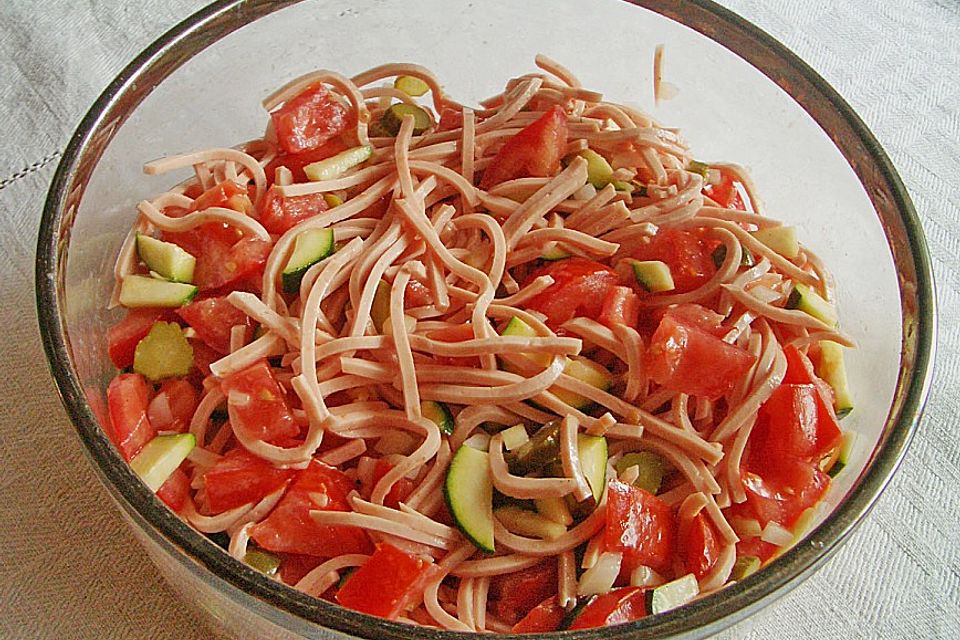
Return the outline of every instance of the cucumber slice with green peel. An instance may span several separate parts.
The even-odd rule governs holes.
[[[800,249],[799,243],[797,237],[797,231],[795,227],[784,225],[764,228],[751,232],[751,235],[766,246],[779,254],[790,259],[794,259],[799,255]]]
[[[636,282],[644,290],[652,293],[673,290],[675,286],[669,266],[661,261],[644,261],[629,258],[618,261],[616,268],[617,273],[623,280]]]
[[[175,308],[188,303],[197,295],[198,288],[192,284],[171,282],[140,275],[128,275],[123,279],[119,300],[121,305],[128,308],[154,307]]]
[[[196,445],[196,437],[190,433],[157,436],[147,443],[140,452],[130,461],[130,467],[152,491],[156,492],[190,453]]]
[[[843,434],[837,459],[827,473],[832,478],[837,476],[848,464],[856,438],[856,433],[849,431]]]
[[[727,250],[726,246],[721,244],[712,252],[711,257],[716,268],[719,269],[723,264],[726,258]],[[752,252],[745,247],[741,247],[741,257],[740,266],[745,267],[753,267],[756,263],[756,259]]]
[[[268,576],[276,575],[282,560],[276,555],[260,549],[248,549],[244,556],[243,561],[252,568]]]
[[[614,170],[608,161],[601,155],[590,148],[582,150],[578,155],[587,161],[587,178],[588,182],[598,189],[606,186],[611,181]]]
[[[638,467],[638,476],[633,485],[642,488],[654,495],[658,494],[664,473],[663,468],[663,459],[658,455],[651,452],[643,451],[641,452],[631,452],[624,455],[615,463],[615,468],[618,474],[622,474],[629,468],[634,466]]]
[[[159,240],[145,234],[137,234],[137,251],[140,258],[149,269],[167,280],[182,283],[191,283],[193,276],[196,260],[194,256],[175,244]]]
[[[815,368],[816,374],[830,385],[834,392],[834,408],[838,419],[847,416],[853,409],[853,401],[848,382],[844,359],[843,347],[834,341],[821,341],[819,345],[820,349],[820,358]]]
[[[536,331],[525,322],[517,317],[513,317],[504,327],[501,333],[502,336],[537,337]],[[545,367],[550,364],[551,357],[546,354],[523,354],[528,358],[539,366]],[[503,361],[503,370],[517,372],[509,364]]]
[[[836,327],[838,323],[838,318],[835,310],[832,305],[823,298],[810,287],[801,283],[796,283],[787,299],[786,308],[800,310],[820,320],[831,327]]]
[[[448,407],[444,403],[433,401],[421,401],[421,414],[438,426],[443,434],[450,435],[453,433],[455,424],[453,416]]]
[[[390,312],[390,285],[386,281],[382,280],[377,285],[370,312],[371,318],[378,332],[383,332],[383,327],[389,322]]]
[[[335,179],[350,169],[366,161],[372,156],[373,146],[367,145],[351,148],[326,159],[306,165],[303,169],[306,176],[312,181],[322,181]]]
[[[183,334],[181,327],[177,323],[159,321],[154,324],[147,335],[137,344],[134,355],[133,370],[154,382],[168,378],[188,375],[194,363],[193,348]]]
[[[688,574],[680,578],[653,589],[648,594],[648,611],[653,614],[662,613],[676,608],[692,601],[699,593],[698,581],[693,574]]]
[[[582,472],[590,487],[594,499],[597,503],[601,501],[606,485],[608,454],[607,440],[601,436],[592,436],[580,433],[578,437],[578,455]]]
[[[558,538],[567,532],[566,526],[543,516],[539,513],[510,505],[498,508],[494,512],[494,516],[510,531],[520,535],[551,540]]]
[[[456,526],[472,543],[482,550],[492,554],[495,550],[494,543],[493,489],[490,473],[489,454],[465,445],[459,448],[451,460],[444,486],[444,496],[449,511]]]
[[[421,97],[429,91],[429,85],[420,78],[412,76],[398,76],[394,82],[394,87],[411,97]]]
[[[422,108],[418,106],[404,103],[392,104],[381,116],[380,123],[381,127],[391,136],[396,136],[399,132],[404,117],[408,115],[413,116],[414,120],[414,125],[413,132],[415,136],[421,134],[431,126],[432,122],[428,113]]]
[[[748,577],[760,569],[761,565],[760,559],[755,556],[743,556],[736,559],[730,578],[736,581],[740,581]]]
[[[564,368],[563,373],[588,384],[593,387],[605,391],[609,389],[612,383],[612,376],[606,368],[591,360],[577,356],[571,356]],[[571,391],[551,387],[550,391],[563,402],[577,409],[585,409],[594,404],[590,399]]]
[[[330,255],[334,252],[334,234],[332,228],[307,230],[296,237],[293,250],[282,273],[282,280],[284,293],[297,293],[304,275],[310,267]]]

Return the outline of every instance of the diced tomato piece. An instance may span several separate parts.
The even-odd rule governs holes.
[[[164,309],[142,308],[140,309],[130,309],[124,319],[109,328],[107,332],[108,354],[112,362],[119,370],[132,366],[136,346],[147,334],[155,323],[168,315]]]
[[[747,459],[748,469],[742,473],[747,500],[757,520],[764,526],[770,522],[775,522],[787,528],[792,527],[804,511],[818,502],[829,487],[829,476],[823,472],[813,463],[788,458],[781,461],[775,476],[770,478],[762,477],[749,467],[752,461]]]
[[[557,173],[560,167],[560,160],[564,152],[567,138],[567,117],[565,111],[559,106],[555,106],[507,141],[485,170],[479,186],[483,189],[488,189],[502,182],[523,177],[549,177]]]
[[[551,596],[532,609],[525,617],[512,627],[512,633],[528,633],[549,632],[557,630],[566,615],[566,611],[559,603],[557,597]]]
[[[197,339],[190,339],[190,343],[194,353],[194,364],[197,370],[203,377],[211,375],[210,364],[220,359],[223,355],[210,347],[205,343]]]
[[[614,286],[609,289],[603,301],[603,305],[598,320],[609,327],[616,325],[624,325],[630,327],[635,327],[639,317],[639,297],[631,288],[622,286]]]
[[[323,193],[318,193],[299,196],[284,197],[278,192],[276,187],[272,186],[267,192],[262,204],[259,218],[261,223],[269,233],[282,234],[300,222],[316,215],[329,208]]]
[[[742,184],[734,178],[730,172],[721,170],[721,178],[719,184],[706,184],[703,189],[703,194],[715,201],[719,206],[730,209],[736,209],[746,211],[747,209],[741,194]]]
[[[318,147],[346,130],[349,124],[348,111],[321,83],[315,83],[288,101],[283,106],[270,114],[276,131],[280,147],[287,153],[297,153]]]
[[[152,425],[159,431],[170,431],[185,432],[188,428],[198,403],[197,391],[191,383],[184,379],[171,379],[163,382],[158,393],[151,401],[148,407],[148,418]]]
[[[135,374],[120,374],[113,379],[107,389],[107,400],[110,416],[111,436],[126,461],[131,460],[145,444],[156,436],[157,430],[149,421],[147,413],[152,391],[142,375]]]
[[[222,224],[208,223],[186,232],[162,234],[162,239],[176,244],[196,258],[193,282],[201,291],[215,290],[237,282],[255,273],[261,273],[272,248],[272,243],[252,236],[244,236],[235,229]]]
[[[461,109],[444,106],[441,111],[437,129],[439,132],[451,130],[463,127],[463,113]]]
[[[377,544],[375,553],[348,578],[335,597],[338,603],[348,608],[364,613],[389,619],[395,619],[409,608],[417,605],[422,598],[425,585],[434,574],[434,564],[423,557],[406,553],[387,543]]]
[[[558,585],[558,568],[555,560],[550,559],[528,568],[515,572],[496,576],[491,581],[488,597],[495,602],[494,610],[498,617],[508,623],[516,623],[545,599],[557,595]]]
[[[803,353],[794,345],[788,344],[783,348],[787,361],[787,370],[783,382],[795,384],[813,384],[817,387],[823,403],[836,426],[839,431],[839,425],[834,408],[834,391],[830,385],[816,375],[814,366],[809,357]]]
[[[177,513],[184,506],[191,490],[189,477],[181,468],[177,468],[171,475],[159,488],[156,493],[159,498],[172,509]]]
[[[266,519],[250,528],[250,536],[259,545],[267,550],[324,557],[329,557],[350,553],[369,553],[371,547],[370,540],[361,528],[350,526],[327,526],[317,524],[308,514],[313,510],[349,511],[346,495],[355,488],[349,478],[338,470],[313,460],[308,467],[298,472],[296,478],[281,500]],[[322,500],[316,501],[321,496],[327,496]]]
[[[683,303],[669,307],[663,314],[668,315],[681,324],[694,327],[717,337],[721,337],[727,333],[728,329],[722,326],[723,316],[701,305],[693,303]]]
[[[701,512],[688,525],[680,527],[679,545],[681,557],[686,570],[693,573],[699,580],[711,571],[718,561],[720,552],[720,545],[717,533],[705,513]]]
[[[547,316],[547,323],[552,327],[556,327],[575,317],[586,317],[597,319],[602,312],[604,299],[609,289],[619,284],[619,278],[613,270],[600,263],[580,257],[574,257],[547,264],[530,274],[527,283],[542,275],[550,275],[555,283],[526,302],[526,308],[538,311]]]
[[[318,147],[298,153],[279,153],[265,168],[265,173],[269,184],[274,181],[277,167],[283,166],[290,170],[293,175],[294,182],[303,182],[308,180],[302,169],[307,165],[328,158],[347,149],[347,145],[338,137],[326,142]]]
[[[266,361],[262,360],[247,368],[232,374],[222,380],[221,389],[227,397],[228,414],[235,432],[244,432],[247,437],[261,440],[274,444],[280,444],[289,439],[298,435],[300,431],[287,402],[284,393]]]
[[[387,494],[384,499],[384,505],[395,509],[399,508],[399,503],[405,500],[413,490],[415,485],[411,480],[405,477],[402,477],[396,481]],[[378,459],[374,468],[371,490],[393,467],[390,463],[382,459]]]
[[[585,606],[573,621],[569,628],[570,630],[605,627],[639,620],[647,615],[645,588],[638,587],[624,587],[596,596],[589,604]]]
[[[764,541],[759,537],[751,537],[739,541],[736,545],[737,557],[753,556],[759,558],[761,562],[765,562],[775,555],[779,548],[775,545]]]
[[[750,453],[751,467],[765,477],[776,475],[784,458],[793,458],[816,463],[841,442],[841,433],[814,384],[781,384],[761,407],[757,424],[750,436]]]
[[[230,180],[226,181],[217,184],[201,194],[194,201],[191,208],[192,211],[199,211],[213,207],[228,208],[251,216],[254,212],[254,207],[246,188]]]
[[[643,489],[614,480],[609,485],[604,543],[608,550],[622,552],[624,567],[632,571],[636,566],[645,565],[661,573],[667,573],[672,566],[675,542],[675,518],[672,509],[660,499]]]
[[[234,326],[241,325],[247,327],[252,326],[252,322],[248,316],[228,301],[226,296],[222,297],[211,297],[195,301],[178,309],[177,314],[189,325],[194,329],[198,337],[215,350],[222,354],[229,354],[231,330]]]
[[[651,340],[646,356],[647,370],[654,381],[669,389],[687,394],[715,399],[730,391],[747,372],[756,359],[754,355],[697,328],[678,323],[673,317],[665,315]]]
[[[296,474],[295,470],[277,468],[272,464],[239,447],[228,452],[203,474],[206,490],[207,504],[211,513],[219,513],[245,504],[257,502],[280,488]]]
[[[661,229],[647,242],[640,242],[630,248],[628,253],[629,257],[645,261],[654,260],[664,262],[670,269],[675,289],[665,293],[669,295],[689,292],[705,284],[716,272],[716,266],[711,255],[715,244],[706,240],[700,232],[672,229]],[[656,296],[665,294],[641,292],[646,296]]]
[[[281,559],[281,563],[278,572],[280,578],[285,584],[294,585],[325,560],[316,556],[291,553],[278,553]]]

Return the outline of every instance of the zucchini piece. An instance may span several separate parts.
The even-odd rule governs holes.
[[[334,234],[331,228],[307,230],[296,237],[293,250],[282,273],[282,284],[284,293],[297,293],[303,277],[309,268],[334,252]]]
[[[432,121],[428,113],[422,108],[418,106],[404,103],[392,104],[381,116],[380,123],[381,127],[391,136],[396,136],[399,132],[403,119],[407,115],[411,115],[414,119],[413,135],[420,135],[431,126]]]
[[[321,181],[335,179],[350,169],[366,161],[372,156],[373,149],[371,145],[354,147],[346,150],[329,158],[306,165],[303,169],[306,176],[312,181]]]
[[[604,391],[608,390],[612,383],[612,376],[606,368],[588,359],[577,356],[569,357],[563,373]],[[591,400],[577,393],[552,387],[550,391],[566,404],[578,409],[586,409],[592,404]]]
[[[618,474],[622,474],[627,469],[633,466],[638,468],[639,474],[633,485],[642,488],[654,495],[658,494],[664,473],[663,468],[663,459],[658,455],[652,452],[642,451],[640,452],[631,452],[624,455],[617,461],[615,468]]]
[[[140,258],[149,269],[169,281],[191,284],[196,261],[195,257],[174,243],[165,242],[143,234],[137,234],[137,251]]]
[[[128,275],[123,280],[120,293],[120,305],[129,308],[153,307],[176,308],[188,303],[197,295],[198,288],[191,284],[170,282],[140,275]]]
[[[691,601],[699,594],[699,586],[695,577],[692,573],[653,589],[648,594],[648,611],[653,614],[662,613],[674,609]]]
[[[536,331],[521,319],[517,317],[513,317],[501,331],[501,335],[506,336],[533,337],[537,336]],[[546,354],[525,354],[528,358],[539,366],[545,367],[549,365],[551,357]],[[507,365],[503,368],[508,371],[513,370]]]
[[[593,436],[581,433],[578,436],[578,454],[582,471],[590,487],[596,504],[601,501],[606,485],[608,454],[607,440],[601,436]]]
[[[634,185],[630,182],[622,181],[618,181],[614,180],[616,181],[611,181],[616,191],[634,192]]]
[[[276,574],[279,568],[281,561],[279,557],[269,552],[259,549],[248,549],[244,556],[243,561],[252,568],[268,576],[272,576]]]
[[[549,540],[556,539],[567,532],[566,526],[543,516],[539,513],[523,509],[512,505],[497,508],[493,514],[507,530],[515,534]]]
[[[196,445],[195,435],[189,433],[157,436],[147,443],[139,453],[131,460],[130,467],[152,491],[156,492],[183,461]]]
[[[517,424],[501,432],[504,445],[507,451],[512,451],[522,446],[529,441],[529,437],[523,424]]]
[[[716,268],[719,269],[725,260],[727,251],[726,246],[721,244],[717,246],[711,255],[712,260]],[[741,247],[741,256],[740,267],[753,267],[756,263],[756,259],[752,252],[747,247]]]
[[[755,556],[743,556],[736,559],[731,574],[731,580],[740,581],[748,577],[760,569],[761,565],[760,559]]]
[[[389,323],[390,311],[390,286],[385,280],[380,280],[377,286],[374,296],[371,308],[371,318],[378,332],[382,333],[385,325]]]
[[[581,151],[578,155],[587,161],[588,182],[598,189],[604,187],[611,182],[612,176],[614,172],[613,168],[605,158],[594,150],[588,148]]]
[[[827,473],[832,478],[837,476],[848,464],[856,438],[856,433],[849,431],[843,434],[837,459]]]
[[[429,87],[425,81],[417,77],[406,75],[397,77],[394,82],[394,87],[411,97],[421,97],[429,91]]]
[[[534,500],[535,506],[539,514],[548,519],[566,526],[573,524],[573,518],[567,505],[564,499],[559,497],[549,497]]]
[[[571,254],[562,249],[559,246],[555,245],[553,247],[546,251],[541,255],[541,259],[548,261],[557,261],[571,257]]]
[[[181,327],[177,323],[158,321],[151,328],[148,334],[137,344],[134,355],[133,370],[154,382],[167,378],[187,375],[193,366],[194,360],[193,348],[183,334]]]
[[[706,163],[694,160],[693,160],[686,166],[686,171],[693,173],[699,174],[706,179],[710,169],[710,165]]]
[[[644,261],[628,258],[619,261],[616,267],[617,272],[621,278],[627,281],[634,281],[644,290],[651,293],[674,290],[675,286],[669,266],[660,261]]]
[[[838,318],[833,306],[811,288],[801,283],[796,283],[787,300],[786,308],[801,310],[832,327],[838,326]]]
[[[781,255],[790,259],[796,258],[799,254],[800,249],[797,237],[796,227],[783,225],[783,226],[768,227],[751,232],[751,235],[766,246]]]
[[[819,345],[820,349],[820,358],[815,368],[816,374],[830,385],[834,391],[834,408],[838,419],[844,417],[853,410],[853,402],[849,387],[844,360],[844,354],[842,346],[832,341],[821,341]]]
[[[421,414],[434,423],[440,428],[441,432],[447,435],[451,435],[454,430],[454,419],[448,407],[444,403],[433,401],[421,401]]]
[[[451,460],[444,486],[444,497],[454,523],[463,534],[480,549],[489,553],[494,553],[493,514],[492,506],[493,496],[493,488],[490,476],[489,454],[466,445],[462,445]]]

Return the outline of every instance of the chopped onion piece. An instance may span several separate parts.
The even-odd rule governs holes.
[[[604,552],[598,558],[595,564],[582,574],[577,591],[578,596],[587,596],[601,594],[610,591],[619,574],[622,560],[622,553]]]

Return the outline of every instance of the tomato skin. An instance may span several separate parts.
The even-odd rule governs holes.
[[[120,374],[113,379],[107,389],[107,402],[110,415],[111,438],[119,449],[125,460],[130,461],[144,445],[156,436],[157,430],[149,421],[147,413],[152,391],[142,374]]]
[[[189,496],[191,489],[189,476],[180,468],[176,468],[171,475],[157,490],[156,495],[168,506],[176,512],[181,510]]]
[[[261,440],[273,444],[282,445],[286,441],[298,435],[300,431],[287,402],[284,393],[265,360],[261,360],[245,369],[225,377],[221,382],[221,389],[227,397],[228,412],[233,429],[237,432],[242,432],[249,438]]]
[[[318,147],[346,130],[349,124],[348,112],[347,108],[331,96],[330,92],[320,82],[309,86],[270,115],[277,134],[279,145],[284,152],[294,154]]]
[[[680,552],[686,570],[693,573],[699,580],[709,573],[717,563],[720,553],[720,545],[716,531],[704,512],[700,512],[687,526],[680,526],[679,544]]]
[[[841,432],[829,413],[815,385],[811,384],[781,384],[760,408],[757,424],[750,436],[752,467],[765,477],[772,477],[778,472],[781,461],[788,457],[815,463],[840,443]]]
[[[706,184],[702,190],[703,194],[717,202],[720,207],[745,211],[747,208],[737,186],[742,186],[733,176],[730,172],[721,170],[721,181],[717,184]]]
[[[789,458],[782,460],[775,477],[763,477],[750,468],[752,454],[748,454],[747,469],[742,474],[747,501],[755,516],[763,527],[770,522],[775,522],[788,529],[793,526],[805,510],[811,507],[819,501],[829,486],[830,477],[812,463]]]
[[[538,119],[509,139],[487,167],[480,182],[480,188],[486,190],[496,185],[509,180],[526,177],[549,177],[558,172],[567,137],[567,117],[565,111],[559,106],[554,106]]]
[[[528,568],[515,572],[494,577],[490,583],[489,597],[495,601],[494,610],[498,617],[508,623],[516,623],[547,598],[555,596],[558,589],[558,568],[555,560],[550,559]]]
[[[225,180],[224,182],[218,183],[195,198],[190,211],[200,211],[213,207],[228,208],[249,215],[254,214],[254,207],[246,189],[231,180]]]
[[[557,630],[566,615],[565,609],[561,606],[555,596],[551,596],[532,609],[528,614],[512,627],[511,633],[527,633],[548,632]]]
[[[349,526],[320,526],[309,515],[310,510],[349,511],[346,495],[354,488],[353,484],[342,472],[312,459],[308,467],[298,472],[296,478],[280,501],[267,518],[250,528],[250,536],[259,546],[270,551],[300,554],[327,558],[348,553],[369,553],[371,548],[370,540],[361,528]],[[327,495],[326,505],[320,506],[314,500],[314,496]]]
[[[194,329],[198,337],[213,349],[222,354],[227,354],[230,350],[230,339],[231,331],[234,326],[240,325],[248,327],[252,326],[252,322],[248,316],[228,301],[226,296],[206,298],[194,301],[180,308],[176,312],[186,323]]]
[[[408,554],[387,543],[377,544],[375,553],[348,578],[335,597],[336,601],[343,606],[364,613],[394,620],[408,608],[415,605],[422,596],[424,587],[437,569],[434,565],[422,557]]]
[[[830,419],[839,431],[839,423],[834,408],[834,392],[831,386],[816,375],[814,366],[808,356],[800,351],[795,345],[786,345],[783,350],[787,360],[787,370],[783,382],[795,384],[811,384],[815,385],[821,397],[822,402]]]
[[[602,312],[604,299],[609,289],[619,284],[619,277],[612,269],[600,263],[580,257],[573,257],[547,264],[530,274],[527,283],[542,275],[550,275],[555,282],[546,289],[526,302],[525,307],[542,313],[547,316],[547,324],[554,328],[575,317],[586,317],[597,319]]]
[[[171,379],[163,382],[157,395],[152,399],[148,408],[148,418],[153,426],[159,431],[174,431],[182,433],[188,430],[189,425],[198,403],[197,391],[190,382],[184,379]],[[166,409],[162,411],[159,407],[162,402],[166,405]]]
[[[642,296],[653,296],[672,295],[691,291],[703,285],[715,274],[717,269],[712,257],[713,243],[706,240],[701,232],[672,229],[660,229],[648,242],[640,242],[628,249],[627,256],[644,261],[657,260],[665,263],[670,269],[675,286],[674,290],[661,293],[648,293],[640,290]]]
[[[666,573],[672,568],[676,533],[676,525],[673,510],[657,497],[641,488],[614,480],[609,485],[604,542],[606,549],[623,553],[623,567],[631,571],[639,565],[645,565],[661,573]]]
[[[648,372],[653,380],[666,388],[691,395],[716,399],[729,392],[748,371],[756,359],[754,355],[697,328],[682,324],[669,315],[665,315],[651,340],[645,359]]]
[[[639,317],[639,297],[631,288],[622,286],[613,286],[606,293],[598,320],[603,324],[611,328],[617,325],[636,327]]]
[[[280,194],[275,186],[271,186],[266,193],[260,212],[259,217],[261,223],[267,231],[273,234],[282,234],[299,223],[329,209],[323,193],[287,197]]]
[[[211,513],[218,513],[250,503],[256,503],[281,487],[297,473],[291,469],[280,469],[242,448],[236,448],[229,451],[204,474],[207,504]]]
[[[638,620],[648,615],[646,604],[646,589],[641,587],[624,587],[596,596],[589,604],[584,607],[568,628],[571,630],[604,627]]]
[[[108,354],[114,365],[120,370],[132,366],[136,347],[139,342],[147,335],[152,327],[157,321],[167,318],[169,314],[165,310],[150,308],[142,308],[138,309],[129,309],[125,318],[107,330]]]

